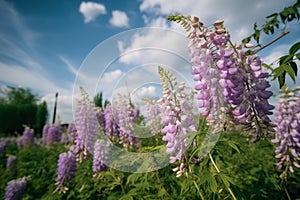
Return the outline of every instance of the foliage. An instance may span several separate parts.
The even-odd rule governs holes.
[[[48,118],[48,114],[47,103],[44,101],[38,105],[36,115],[36,129],[37,133],[42,133],[43,126],[47,123]]]
[[[163,90],[163,98],[157,101],[148,101],[150,116],[142,117],[138,109],[131,101],[120,96],[109,105],[102,104],[102,92],[94,98],[94,102],[90,101],[86,93],[82,90],[82,98],[76,111],[76,132],[63,133],[70,141],[60,143],[62,136],[55,144],[45,145],[40,141],[24,146],[19,145],[20,137],[1,141],[0,164],[0,196],[4,196],[6,183],[12,179],[25,178],[27,183],[23,196],[24,199],[183,199],[279,199],[300,199],[300,190],[299,148],[300,143],[299,116],[299,97],[288,91],[284,94],[287,102],[282,101],[275,116],[276,126],[269,117],[274,107],[267,102],[273,92],[264,90],[270,86],[267,80],[269,73],[262,72],[261,61],[256,53],[275,42],[289,32],[284,32],[264,46],[260,44],[260,32],[273,35],[279,26],[300,18],[298,10],[299,0],[295,4],[267,17],[268,21],[259,29],[256,23],[254,27],[254,34],[243,40],[244,45],[232,45],[229,33],[225,28],[222,21],[217,21],[211,26],[207,27],[196,17],[173,15],[167,19],[180,23],[189,34],[192,69],[197,91],[198,107],[205,110],[200,111],[193,107],[195,91],[187,92],[184,83],[178,84],[175,77],[171,72],[160,67],[158,68]],[[140,169],[148,169],[146,173],[128,173],[114,168],[120,162],[124,162],[125,155],[110,150],[110,144],[127,151],[142,153],[158,150],[166,151],[170,160],[169,166],[154,171],[148,170],[157,165],[159,159],[144,155],[142,164],[136,167],[139,158],[127,159],[123,165],[130,167],[134,166],[136,172]],[[295,60],[299,58],[299,42],[289,48],[289,54],[279,58],[279,67],[274,69],[269,65],[263,64],[272,71],[271,76],[279,81],[280,88],[284,85],[286,73],[295,81],[297,74],[297,66]],[[282,176],[281,162],[275,166],[277,158],[284,158],[288,165],[293,161],[295,168],[289,168],[288,176]],[[152,132],[153,137],[139,139],[131,133]],[[253,47],[248,43],[253,38],[258,44],[246,53],[243,48]],[[275,143],[281,143],[277,148],[270,140],[277,130]],[[15,158],[16,164],[7,166],[7,158]],[[59,186],[67,183],[62,192],[56,190],[55,182]],[[250,133],[255,136],[255,144],[245,133]],[[151,119],[150,127],[143,127],[147,124],[144,119]],[[104,136],[112,143],[105,143]],[[22,106],[16,101],[13,106]],[[65,158],[71,157],[72,162]],[[30,96],[22,99],[32,99]],[[15,97],[20,93],[14,93]]]
[[[23,125],[25,124],[29,126],[34,127],[36,123],[36,117],[37,107],[36,105],[28,104],[24,105],[4,104],[0,105],[0,131],[3,132],[8,132],[13,133],[13,131],[16,131],[20,133],[23,131]]]
[[[243,43],[248,43],[253,38],[257,44],[256,45],[257,48],[248,53],[256,53],[272,44],[290,32],[289,30],[286,30],[288,23],[294,22],[300,20],[300,12],[299,14],[300,1],[299,0],[294,4],[285,8],[280,12],[271,14],[267,16],[267,21],[259,29],[256,22],[253,27],[254,33],[242,40]],[[284,86],[287,73],[294,82],[297,75],[297,69],[298,69],[296,60],[300,60],[300,55],[299,51],[300,47],[300,43],[297,42],[291,46],[287,55],[282,56],[277,60],[272,63],[268,64],[264,64],[265,67],[272,70],[273,74],[273,78],[278,80],[279,86],[281,88]],[[281,25],[281,31],[278,36],[266,44],[264,45],[260,44],[261,33],[263,32],[267,35],[271,35],[275,34],[275,30],[280,28]],[[278,63],[278,67],[274,68],[270,68],[274,63]]]
[[[24,125],[26,125],[35,128],[36,132],[41,133],[42,128],[46,122],[48,114],[46,102],[38,103],[38,97],[32,93],[29,89],[17,88],[10,87],[5,91],[3,92],[0,103],[0,131],[2,132],[11,133],[15,131],[19,133],[23,131]]]
[[[298,68],[296,61],[296,60],[300,60],[300,42],[298,42],[291,46],[289,50],[289,54],[281,56],[278,60],[279,60],[279,66],[274,69],[273,72],[273,77],[274,79],[278,79],[279,87],[281,88],[284,86],[286,78],[286,74],[288,74],[294,83],[296,83],[296,80],[295,80],[297,76]],[[270,66],[265,65],[269,68]]]
[[[97,93],[94,97],[94,99],[93,99],[96,106],[102,109],[106,108],[106,107],[109,103],[108,99],[107,101],[106,99],[103,104],[103,93],[101,92],[99,93]]]
[[[18,149],[16,144],[9,144],[6,149],[5,154],[0,157],[0,197],[3,197],[6,185],[9,180],[21,177],[30,177],[27,183],[23,199],[47,199],[51,200],[60,199],[199,199],[199,190],[205,199],[213,199],[219,195],[223,187],[229,184],[235,186],[231,189],[237,194],[237,199],[285,199],[285,195],[278,180],[279,174],[274,166],[275,161],[273,147],[269,141],[265,140],[260,141],[254,144],[248,141],[247,138],[237,133],[233,133],[222,136],[212,153],[216,163],[221,168],[221,172],[217,173],[209,159],[209,157],[205,157],[201,163],[194,163],[190,169],[191,175],[187,177],[176,178],[171,172],[175,165],[170,165],[157,171],[145,173],[130,173],[122,172],[112,169],[100,173],[97,177],[93,177],[91,157],[79,164],[75,177],[70,183],[70,190],[66,193],[52,193],[55,189],[56,167],[56,162],[60,153],[67,149],[60,144],[50,147],[35,145],[26,148]],[[291,178],[287,188],[290,193],[291,198],[295,199],[300,197],[299,189],[300,185],[299,179],[300,171],[299,168]],[[17,156],[17,163],[13,170],[6,170],[6,160],[9,154]],[[225,195],[221,195],[221,199],[229,198]]]
[[[103,107],[103,94],[101,91],[99,94],[98,92],[94,98],[94,102],[96,106],[102,109]]]
[[[56,171],[56,163],[59,153],[63,151],[65,148],[62,144],[58,145],[51,148],[47,148],[36,145],[32,145],[25,148],[18,149],[17,145],[14,143],[9,143],[7,147],[4,155],[0,156],[0,195],[1,199],[4,195],[5,188],[8,181],[21,177],[28,177],[25,193],[23,196],[24,199],[40,199],[44,196],[46,191],[51,190],[53,191],[55,181]],[[16,164],[13,169],[7,170],[5,165],[8,155],[14,155],[18,158]]]
[[[4,92],[2,99],[2,102],[9,104],[17,105],[28,104],[33,105],[31,104],[36,104],[36,103],[38,99],[36,95],[32,94],[32,92],[28,89],[20,88],[8,87]]]

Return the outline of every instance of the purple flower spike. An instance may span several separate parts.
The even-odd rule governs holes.
[[[7,157],[6,168],[8,170],[9,170],[13,168],[16,163],[17,159],[16,156],[12,155],[9,155],[8,159]]]
[[[167,142],[166,147],[166,153],[170,155],[170,163],[174,163],[178,161],[183,159],[184,152],[188,147],[188,134],[191,132],[196,131],[195,120],[195,114],[193,111],[196,109],[193,103],[191,91],[188,91],[184,83],[180,83],[178,87],[176,80],[176,78],[168,71],[160,67],[159,67],[159,73],[162,84],[163,89],[164,97],[160,100],[158,102],[161,108],[161,118],[164,127],[160,130],[164,135],[162,139],[163,141]],[[169,88],[173,88],[171,92]],[[206,98],[203,102],[207,102]]]
[[[22,139],[22,146],[26,146],[31,145],[34,143],[34,130],[29,128],[30,127],[26,127],[23,133],[22,137],[21,141]]]
[[[190,50],[190,57],[195,83],[195,88],[198,92],[197,98],[199,102],[198,106],[203,109],[201,115],[207,117],[207,125],[213,126],[216,123],[221,124],[218,121],[220,114],[224,116],[228,123],[223,124],[231,124],[244,125],[253,136],[254,140],[274,134],[273,126],[269,117],[272,113],[273,107],[268,103],[268,99],[272,96],[273,92],[265,90],[271,86],[266,79],[269,73],[262,72],[262,61],[257,55],[247,55],[239,45],[233,45],[230,39],[229,34],[223,25],[210,27],[202,26],[191,29],[188,35],[190,42],[189,46]]]
[[[275,128],[276,132],[275,138],[271,141],[280,145],[275,149],[276,157],[281,160],[277,164],[278,169],[289,169],[290,172],[294,173],[293,166],[300,168],[300,160],[299,162],[300,155],[300,147],[299,143],[300,139],[300,95],[299,89],[294,91],[290,91],[287,87],[284,87],[281,92],[281,96],[275,109],[275,120],[277,127]],[[285,179],[287,176],[287,171],[283,171],[281,178]]]
[[[110,144],[107,142],[103,140],[97,140],[94,147],[93,162],[93,172],[95,173],[99,173],[99,172],[107,170],[108,166],[110,149]]]
[[[5,200],[21,200],[23,193],[24,193],[27,182],[26,181],[23,177],[22,179],[18,179],[12,180],[7,183],[7,186],[5,192]]]
[[[56,181],[57,189],[55,190],[62,192],[66,192],[68,189],[67,185],[66,187],[67,182],[68,182],[73,179],[75,174],[76,168],[76,157],[73,153],[69,152],[63,152],[65,153],[61,153],[59,156],[57,167],[57,176]]]

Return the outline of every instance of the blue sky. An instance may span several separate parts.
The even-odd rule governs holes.
[[[125,91],[133,94],[137,103],[141,103],[137,97],[158,97],[160,91],[158,87],[159,81],[156,72],[157,65],[162,65],[173,70],[181,80],[189,81],[191,77],[188,55],[187,41],[184,37],[184,32],[178,24],[167,22],[165,18],[168,14],[179,13],[197,15],[204,23],[209,24],[218,19],[224,19],[226,26],[231,33],[232,40],[237,42],[251,33],[254,22],[263,23],[267,15],[277,11],[295,2],[291,0],[255,0],[251,1],[233,0],[224,1],[220,0],[136,0],[127,0],[119,1],[115,0],[95,1],[63,0],[0,0],[0,81],[1,87],[8,85],[29,88],[47,102],[51,118],[55,93],[59,92],[58,114],[63,122],[72,122],[72,99],[77,96],[79,86],[84,86],[92,97],[97,91],[103,91],[106,98],[110,99],[118,92]],[[265,62],[269,63],[288,51],[289,46],[299,40],[300,30],[299,23],[293,23],[286,28],[292,32],[274,45],[260,53]],[[266,42],[272,38],[265,38]],[[277,87],[275,82],[273,88]]]

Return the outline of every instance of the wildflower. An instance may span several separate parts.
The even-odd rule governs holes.
[[[7,186],[5,191],[5,195],[4,199],[7,200],[20,200],[22,197],[23,193],[24,193],[27,182],[26,181],[23,177],[22,179],[18,179],[12,180],[7,183]]]
[[[93,171],[94,173],[98,173],[98,172],[106,170],[108,166],[109,157],[110,149],[110,144],[107,142],[103,140],[97,140],[94,147],[93,162]]]
[[[281,170],[286,169],[293,173],[294,171],[293,167],[296,167],[300,168],[299,157],[300,159],[300,94],[299,90],[292,91],[285,87],[281,90],[281,95],[275,110],[275,121],[277,125],[275,128],[276,132],[275,139],[272,140],[273,143],[279,144],[280,145],[275,149],[276,157],[281,160],[277,164],[277,168]],[[287,170],[284,170],[280,178],[286,178],[287,174]]]
[[[67,183],[74,178],[74,176],[76,169],[76,156],[72,153],[70,151],[68,152],[60,153],[57,166],[57,174],[56,183],[57,187],[56,191],[59,191],[64,193],[68,190]]]
[[[13,168],[16,163],[17,158],[15,158],[17,157],[13,155],[9,155],[7,159],[6,165],[6,169],[10,170],[11,169]]]
[[[45,144],[47,145],[51,145],[55,143],[57,143],[61,141],[62,133],[62,126],[61,128],[60,124],[52,124],[45,128],[46,129],[45,132],[47,129],[47,133],[45,135]]]
[[[75,141],[77,149],[77,152],[83,151],[84,154],[87,154],[87,151],[91,153],[93,152],[93,150],[95,139],[96,133],[99,129],[99,125],[97,117],[97,110],[95,104],[91,101],[90,101],[87,93],[81,88],[82,98],[82,99],[78,101],[78,107],[76,108],[75,115],[75,122],[77,133],[77,135]]]
[[[255,141],[262,137],[269,136],[274,134],[273,125],[269,117],[272,113],[274,107],[268,103],[268,99],[272,96],[272,92],[266,89],[271,86],[266,79],[268,77],[268,73],[262,71],[262,60],[256,55],[248,55],[241,49],[231,43],[228,31],[224,28],[223,21],[218,21],[214,22],[214,26],[210,27],[203,26],[194,28],[189,32],[188,36],[190,40],[189,46],[190,50],[190,56],[195,83],[195,88],[198,92],[197,98],[199,102],[198,106],[202,109],[202,115],[207,117],[207,124],[211,126],[218,123],[218,130],[222,130],[222,124],[231,124],[244,125],[247,129],[251,129],[250,131]],[[221,115],[223,116],[221,122],[219,116]]]
[[[189,142],[187,137],[190,132],[196,131],[195,121],[194,120],[195,116],[193,112],[195,110],[192,99],[194,95],[187,93],[184,83],[180,83],[179,87],[177,85],[176,78],[168,71],[160,67],[159,68],[159,73],[163,89],[164,96],[160,105],[161,107],[163,128],[161,131],[164,135],[162,140],[167,142],[166,148],[166,153],[170,155],[170,163],[173,163],[182,159],[183,155],[185,151],[188,147]]]
[[[22,145],[23,146],[32,145],[34,142],[34,130],[29,128],[30,127],[26,127],[23,133],[21,141]]]
[[[3,155],[7,144],[7,141],[3,140],[4,141],[0,141],[0,156]]]

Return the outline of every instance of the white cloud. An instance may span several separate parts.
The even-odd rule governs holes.
[[[41,100],[46,102],[48,107],[49,117],[49,122],[52,122],[52,117],[54,104],[54,100],[55,92],[59,93],[57,114],[59,115],[63,123],[67,123],[72,121],[72,89],[71,85],[67,85],[63,88],[58,85],[56,85],[46,76],[38,71],[36,71],[19,66],[15,65],[10,65],[0,62],[0,80],[3,82],[18,86],[25,88],[29,88],[34,91],[38,91],[41,95],[42,93]]]
[[[104,73],[101,79],[101,82],[104,84],[110,84],[114,82],[122,75],[122,71],[118,69],[119,70],[116,70],[109,72]]]
[[[129,25],[129,19],[126,13],[122,11],[117,10],[113,10],[115,11],[112,11],[112,16],[110,20],[109,19],[110,24],[116,27],[128,27]]]
[[[58,112],[63,122],[70,121],[72,115],[68,114],[71,112],[72,102],[62,96],[66,96],[72,97],[72,84],[65,83],[62,87],[59,83],[52,80],[48,70],[37,58],[39,54],[36,49],[37,39],[39,39],[42,34],[32,30],[26,25],[25,17],[18,13],[16,9],[10,4],[3,0],[0,0],[0,19],[7,19],[0,22],[0,56],[2,59],[0,62],[0,75],[1,87],[8,85],[15,87],[21,87],[30,89],[35,94],[37,93],[41,98],[47,102],[49,114],[49,121],[51,117],[53,109],[53,102],[50,101],[50,96],[54,96],[55,92],[59,92],[60,96],[59,103]],[[62,112],[63,108],[69,110],[69,112]]]
[[[78,70],[76,68],[68,59],[63,56],[60,55],[58,56],[61,61],[68,67],[68,69],[72,74],[77,75]]]
[[[122,55],[119,60],[120,62],[128,65],[131,64],[145,64],[149,63],[166,64],[170,66],[175,63],[179,60],[188,60],[188,50],[187,48],[188,40],[185,39],[184,35],[172,31],[167,29],[155,28],[151,28],[138,31],[132,36],[130,41],[122,41],[120,40],[118,44],[119,50]]]
[[[79,9],[79,12],[83,14],[84,18],[84,22],[87,23],[88,23],[96,19],[99,15],[106,14],[106,9],[104,5],[99,3],[91,2],[81,2]]]
[[[248,1],[246,5],[244,1],[229,0],[225,1],[215,0],[188,0],[184,1],[180,0],[173,0],[171,4],[169,0],[142,0],[142,2],[140,5],[140,10],[152,18],[155,16],[154,18],[169,15],[176,13],[180,13],[184,15],[195,15],[199,17],[201,21],[205,24],[210,24],[219,19],[225,19],[225,25],[229,30],[232,36],[233,41],[239,41],[250,34],[254,23],[262,24],[265,20],[266,16],[275,12],[281,11],[283,7],[290,5],[294,3],[292,0],[282,1],[264,0],[266,1],[256,0]],[[143,17],[146,19],[150,19]]]
[[[63,94],[59,93],[58,96],[57,100],[57,104],[56,119],[58,119],[58,116],[61,121],[61,123],[69,123],[74,122],[73,115],[74,114],[72,104],[73,97],[71,93],[71,92],[68,94]],[[42,101],[46,101],[49,115],[48,122],[52,124],[54,106],[55,100],[55,93],[46,93],[41,99]]]
[[[133,95],[134,99],[138,99],[139,100],[143,98],[147,98],[151,99],[159,96],[158,93],[157,88],[155,86],[151,85],[150,86],[146,86],[138,88],[136,90],[132,92],[132,97]]]
[[[0,71],[1,71],[0,75],[0,79],[1,81],[16,85],[20,85],[24,87],[32,88],[33,89],[41,92],[42,90],[43,92],[52,91],[54,87],[55,88],[59,88],[58,86],[53,84],[47,77],[37,71],[35,71],[16,65],[10,65],[0,62]]]

